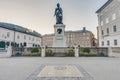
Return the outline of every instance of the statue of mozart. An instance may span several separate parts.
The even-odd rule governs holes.
[[[57,8],[55,10],[54,16],[56,16],[56,24],[63,24],[62,19],[63,21],[63,13],[62,8],[61,8],[59,3],[57,3]]]

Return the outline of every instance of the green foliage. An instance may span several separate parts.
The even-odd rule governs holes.
[[[79,51],[79,56],[92,57],[104,57],[105,56],[103,52],[98,53],[93,51],[89,51],[91,50],[88,48],[80,48]]]
[[[41,53],[25,53],[21,55],[24,56],[33,57],[36,56],[41,56]]]
[[[45,53],[46,55],[47,56],[54,56],[54,54],[52,50],[48,49],[48,51],[47,49]]]
[[[32,52],[22,54],[22,56],[27,56],[31,57],[36,56],[41,56],[41,49],[37,48],[34,48],[30,51]]]
[[[97,57],[99,55],[95,54],[90,54],[86,53],[82,53],[78,55],[81,57],[83,56],[88,57]]]
[[[90,53],[90,49],[88,48],[80,48],[79,51],[79,53]]]
[[[75,49],[71,49],[66,52],[66,56],[68,56],[73,57],[75,53],[74,50]]]
[[[33,48],[31,51],[27,51],[20,53],[16,53],[15,56],[23,56],[32,57],[37,56],[41,56],[41,49],[37,48]]]
[[[92,57],[97,56],[97,54],[90,53],[90,49],[88,48],[80,48],[79,51],[79,56]]]
[[[90,49],[89,48],[85,48],[84,47],[83,52],[88,53],[90,53]]]
[[[100,56],[105,56],[103,52],[101,52],[97,54]]]
[[[31,53],[38,53],[39,51],[39,49],[37,48],[33,48],[31,51]]]
[[[19,52],[14,55],[16,56],[21,56],[22,54],[23,53],[19,53]]]

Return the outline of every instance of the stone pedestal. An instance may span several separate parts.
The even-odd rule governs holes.
[[[53,47],[67,47],[66,42],[65,33],[64,35],[65,29],[65,25],[63,24],[57,24],[55,25],[54,26],[54,32],[55,32],[53,40]]]
[[[45,57],[45,46],[43,46],[41,52],[41,57]]]
[[[75,57],[79,57],[79,51],[78,46],[75,46]]]

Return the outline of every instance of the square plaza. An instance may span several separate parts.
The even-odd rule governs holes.
[[[0,80],[26,80],[32,77],[38,76],[38,75],[43,69],[46,65],[48,66],[52,66],[71,65],[75,65],[83,75],[83,76],[85,75],[84,72],[84,70],[86,74],[90,76],[89,77],[93,78],[93,80],[119,80],[120,78],[119,73],[120,75],[120,58],[110,58],[102,57],[98,57],[92,58],[94,57],[88,58],[83,58],[85,57],[77,58],[71,58],[67,57],[69,58],[60,57],[62,58],[56,57],[52,58],[48,57],[49,58],[32,57],[13,57],[11,58],[0,58]],[[70,80],[70,79],[71,78],[67,79]],[[46,80],[51,80],[49,79],[48,79]],[[43,80],[45,80],[44,78]],[[74,80],[73,78],[72,80]],[[80,80],[79,78],[78,80]]]
[[[0,7],[1,11],[0,20],[1,20],[0,25],[0,33],[1,31],[0,38],[0,80],[120,80],[120,27],[120,0],[109,0],[93,1],[77,0],[71,0],[64,2],[66,0],[56,1],[50,1],[42,0],[26,1],[28,0],[21,1],[16,0],[12,1],[5,0],[0,2]],[[97,13],[98,23],[95,16]],[[55,19],[52,19],[52,15],[54,15]],[[56,8],[55,5],[53,10],[53,6],[56,2]],[[95,12],[96,8],[98,10]],[[52,14],[53,12],[54,10],[54,14]]]

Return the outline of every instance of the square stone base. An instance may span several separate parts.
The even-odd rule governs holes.
[[[76,66],[72,65],[68,65],[64,66],[45,66],[45,68],[43,68],[43,69],[38,75],[38,77],[83,77],[83,76],[77,68]]]
[[[37,70],[36,68],[36,71],[31,74],[26,80],[95,80],[79,65],[43,65],[45,64],[41,65]]]

